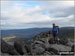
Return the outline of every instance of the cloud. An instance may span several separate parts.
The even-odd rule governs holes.
[[[44,3],[40,5],[44,8],[44,9],[48,11],[51,17],[66,17],[74,14],[74,1],[47,1],[45,2],[41,2]]]
[[[47,2],[46,0],[46,2],[40,1],[41,2],[37,1],[37,4],[32,5],[32,3],[36,3],[34,2],[30,2],[31,4],[28,3],[28,5],[26,1],[23,2],[6,2],[2,3],[1,8],[1,20],[0,18],[1,22],[1,28],[4,29],[16,29],[27,28],[42,27],[52,27],[52,23],[55,23],[61,27],[66,26],[74,26],[74,21],[73,23],[74,19],[74,6],[72,1],[71,3],[66,1],[67,2],[63,1],[59,2],[60,1],[51,1]]]

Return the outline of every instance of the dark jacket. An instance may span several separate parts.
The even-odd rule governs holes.
[[[54,26],[52,30],[52,33],[59,34],[59,27],[58,26]]]

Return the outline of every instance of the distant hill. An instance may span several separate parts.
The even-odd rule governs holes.
[[[51,30],[51,28],[32,28],[28,29],[20,29],[8,30],[1,30],[1,36],[2,38],[5,37],[16,36],[20,37],[18,36],[22,37],[26,37],[24,38],[28,37],[26,38],[31,38],[42,32],[52,31]],[[60,36],[62,36],[68,34],[68,35],[71,34],[71,36],[74,32],[74,27],[64,27],[60,28],[60,33],[61,31]],[[64,29],[64,30],[63,31],[63,29]]]
[[[74,29],[74,27],[61,27],[61,29]]]
[[[28,29],[21,29],[9,30],[1,30],[1,37],[5,37],[16,36],[29,37],[31,37],[29,38],[33,37],[38,34],[42,32],[48,31],[52,29],[50,28],[32,28]]]
[[[59,37],[64,37],[62,38],[66,37],[70,38],[74,38],[74,28],[61,28],[59,31]]]

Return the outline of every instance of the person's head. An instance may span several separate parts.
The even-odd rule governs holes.
[[[55,26],[55,23],[53,23],[53,26]]]

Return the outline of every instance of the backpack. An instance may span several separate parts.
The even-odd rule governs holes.
[[[54,26],[56,27],[53,27],[53,33],[57,33],[58,35],[59,31],[59,27],[58,26]]]

